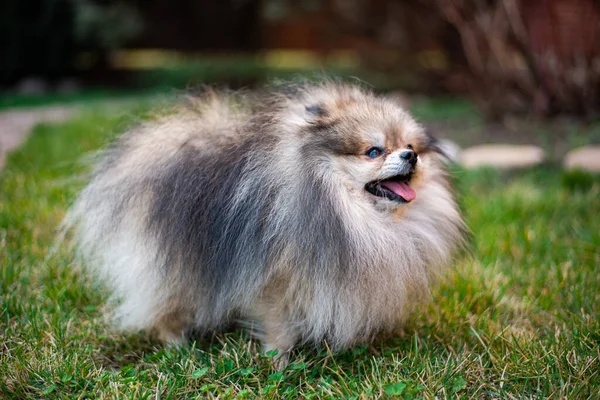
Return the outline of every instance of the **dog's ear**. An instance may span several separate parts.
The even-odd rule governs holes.
[[[460,154],[460,149],[457,145],[452,142],[448,140],[441,140],[435,137],[431,130],[427,129],[425,133],[427,137],[426,149],[429,151],[432,151],[439,154],[445,158],[447,162],[457,163],[459,162]]]
[[[445,152],[440,140],[436,137],[432,133],[429,129],[425,131],[427,139],[426,145],[426,149],[429,151],[435,152],[447,158],[449,158],[448,154]]]

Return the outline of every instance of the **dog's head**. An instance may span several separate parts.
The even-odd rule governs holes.
[[[307,155],[312,155],[317,160],[326,160],[333,168],[336,178],[353,197],[373,204],[379,209],[396,209],[412,202],[419,196],[419,189],[441,165],[440,151],[437,140],[431,136],[398,104],[388,99],[377,97],[354,87],[337,86],[335,90],[329,90],[320,96],[314,96],[320,101],[311,105],[305,105],[305,111],[309,125],[304,146]]]

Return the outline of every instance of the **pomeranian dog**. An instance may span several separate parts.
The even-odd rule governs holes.
[[[105,153],[92,178],[67,215],[66,226],[73,230],[75,246],[86,264],[114,293],[113,314],[122,329],[155,331],[166,342],[181,342],[192,332],[214,331],[239,321],[250,327],[267,351],[276,349],[284,361],[289,350],[299,343],[317,344],[325,340],[332,349],[344,348],[400,327],[413,308],[426,298],[431,281],[451,261],[455,249],[461,244],[464,225],[450,186],[439,144],[400,106],[361,87],[329,81],[317,84],[301,84],[264,92],[259,95],[219,93],[209,89],[169,115],[142,124],[121,136]]]

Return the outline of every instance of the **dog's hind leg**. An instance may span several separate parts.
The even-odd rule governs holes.
[[[289,361],[289,354],[293,347],[297,344],[298,336],[291,328],[288,321],[279,318],[276,313],[264,315],[263,320],[264,330],[264,335],[261,339],[263,346],[264,352],[268,353],[274,350],[278,352],[273,359],[275,367],[280,370],[285,368]]]
[[[181,306],[177,299],[171,298],[164,306],[164,311],[159,314],[154,323],[154,328],[159,339],[169,345],[182,345],[185,341],[187,332],[192,323],[191,312],[186,308]]]

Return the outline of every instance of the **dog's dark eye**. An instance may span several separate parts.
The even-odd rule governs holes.
[[[410,144],[408,144],[407,147],[408,149],[413,150],[413,146]]]
[[[383,154],[384,150],[378,147],[371,147],[366,153],[366,155],[370,158],[376,158]]]

